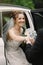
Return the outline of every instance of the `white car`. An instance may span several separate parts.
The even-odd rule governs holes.
[[[11,17],[10,19],[10,13],[13,11],[17,10],[21,10],[25,13],[26,17],[26,22],[27,20],[26,25],[27,30],[31,32],[30,36],[32,33],[34,37],[35,35],[36,37],[36,32],[34,28],[33,21],[31,13],[31,9],[26,8],[17,6],[9,5],[0,5],[0,65],[6,65],[5,53],[3,52],[5,52],[4,48],[5,44],[5,38],[4,40],[5,35],[4,37],[5,34],[4,34],[6,31],[6,26],[8,29],[9,23],[6,22],[13,20],[12,19]],[[7,24],[6,25],[6,23],[7,23]],[[35,34],[34,35],[34,33],[35,33]]]

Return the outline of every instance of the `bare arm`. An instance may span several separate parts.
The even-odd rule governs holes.
[[[14,40],[21,42],[22,41],[26,41],[27,37],[25,37],[14,34],[14,31],[10,30],[9,29],[8,33],[11,39]]]

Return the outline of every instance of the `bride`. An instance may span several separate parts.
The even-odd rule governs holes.
[[[6,53],[6,57],[7,65],[31,65],[27,60],[25,55],[23,51],[19,46],[20,46],[20,43],[21,45],[23,41],[26,42],[27,42],[27,39],[30,44],[31,42],[28,36],[24,36],[26,37],[22,36],[23,30],[22,26],[23,27],[25,23],[25,17],[24,12],[20,11],[16,11],[14,12],[13,12],[14,26],[7,31],[6,39],[7,37],[6,42],[7,40],[6,45],[6,49],[5,47],[6,50],[5,55]]]

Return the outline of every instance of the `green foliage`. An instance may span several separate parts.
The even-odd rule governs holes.
[[[33,1],[31,0],[4,0],[1,2],[5,3],[10,4],[23,6],[33,9],[34,7]]]

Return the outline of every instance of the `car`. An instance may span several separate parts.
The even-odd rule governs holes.
[[[26,17],[26,26],[23,27],[26,28],[28,32],[29,31],[30,32],[30,36],[32,36],[33,37],[36,38],[37,35],[37,32],[39,28],[43,27],[43,24],[41,24],[41,21],[43,23],[42,21],[43,21],[42,17],[43,17],[43,15],[40,13],[43,12],[43,11],[41,11],[37,9],[36,10],[32,10],[25,7],[17,6],[17,5],[16,6],[15,5],[10,5],[10,4],[2,4],[0,5],[0,52],[1,54],[0,54],[0,65],[6,65],[6,58],[5,58],[5,42],[7,41],[5,39],[6,39],[6,33],[5,32],[6,32],[9,26],[9,25],[13,25],[13,23],[11,21],[13,21],[13,19],[12,19],[12,12],[14,12],[15,10],[20,10],[24,12]],[[40,19],[41,18],[41,19]],[[40,21],[40,22],[39,22]],[[41,24],[41,25],[40,24]]]

